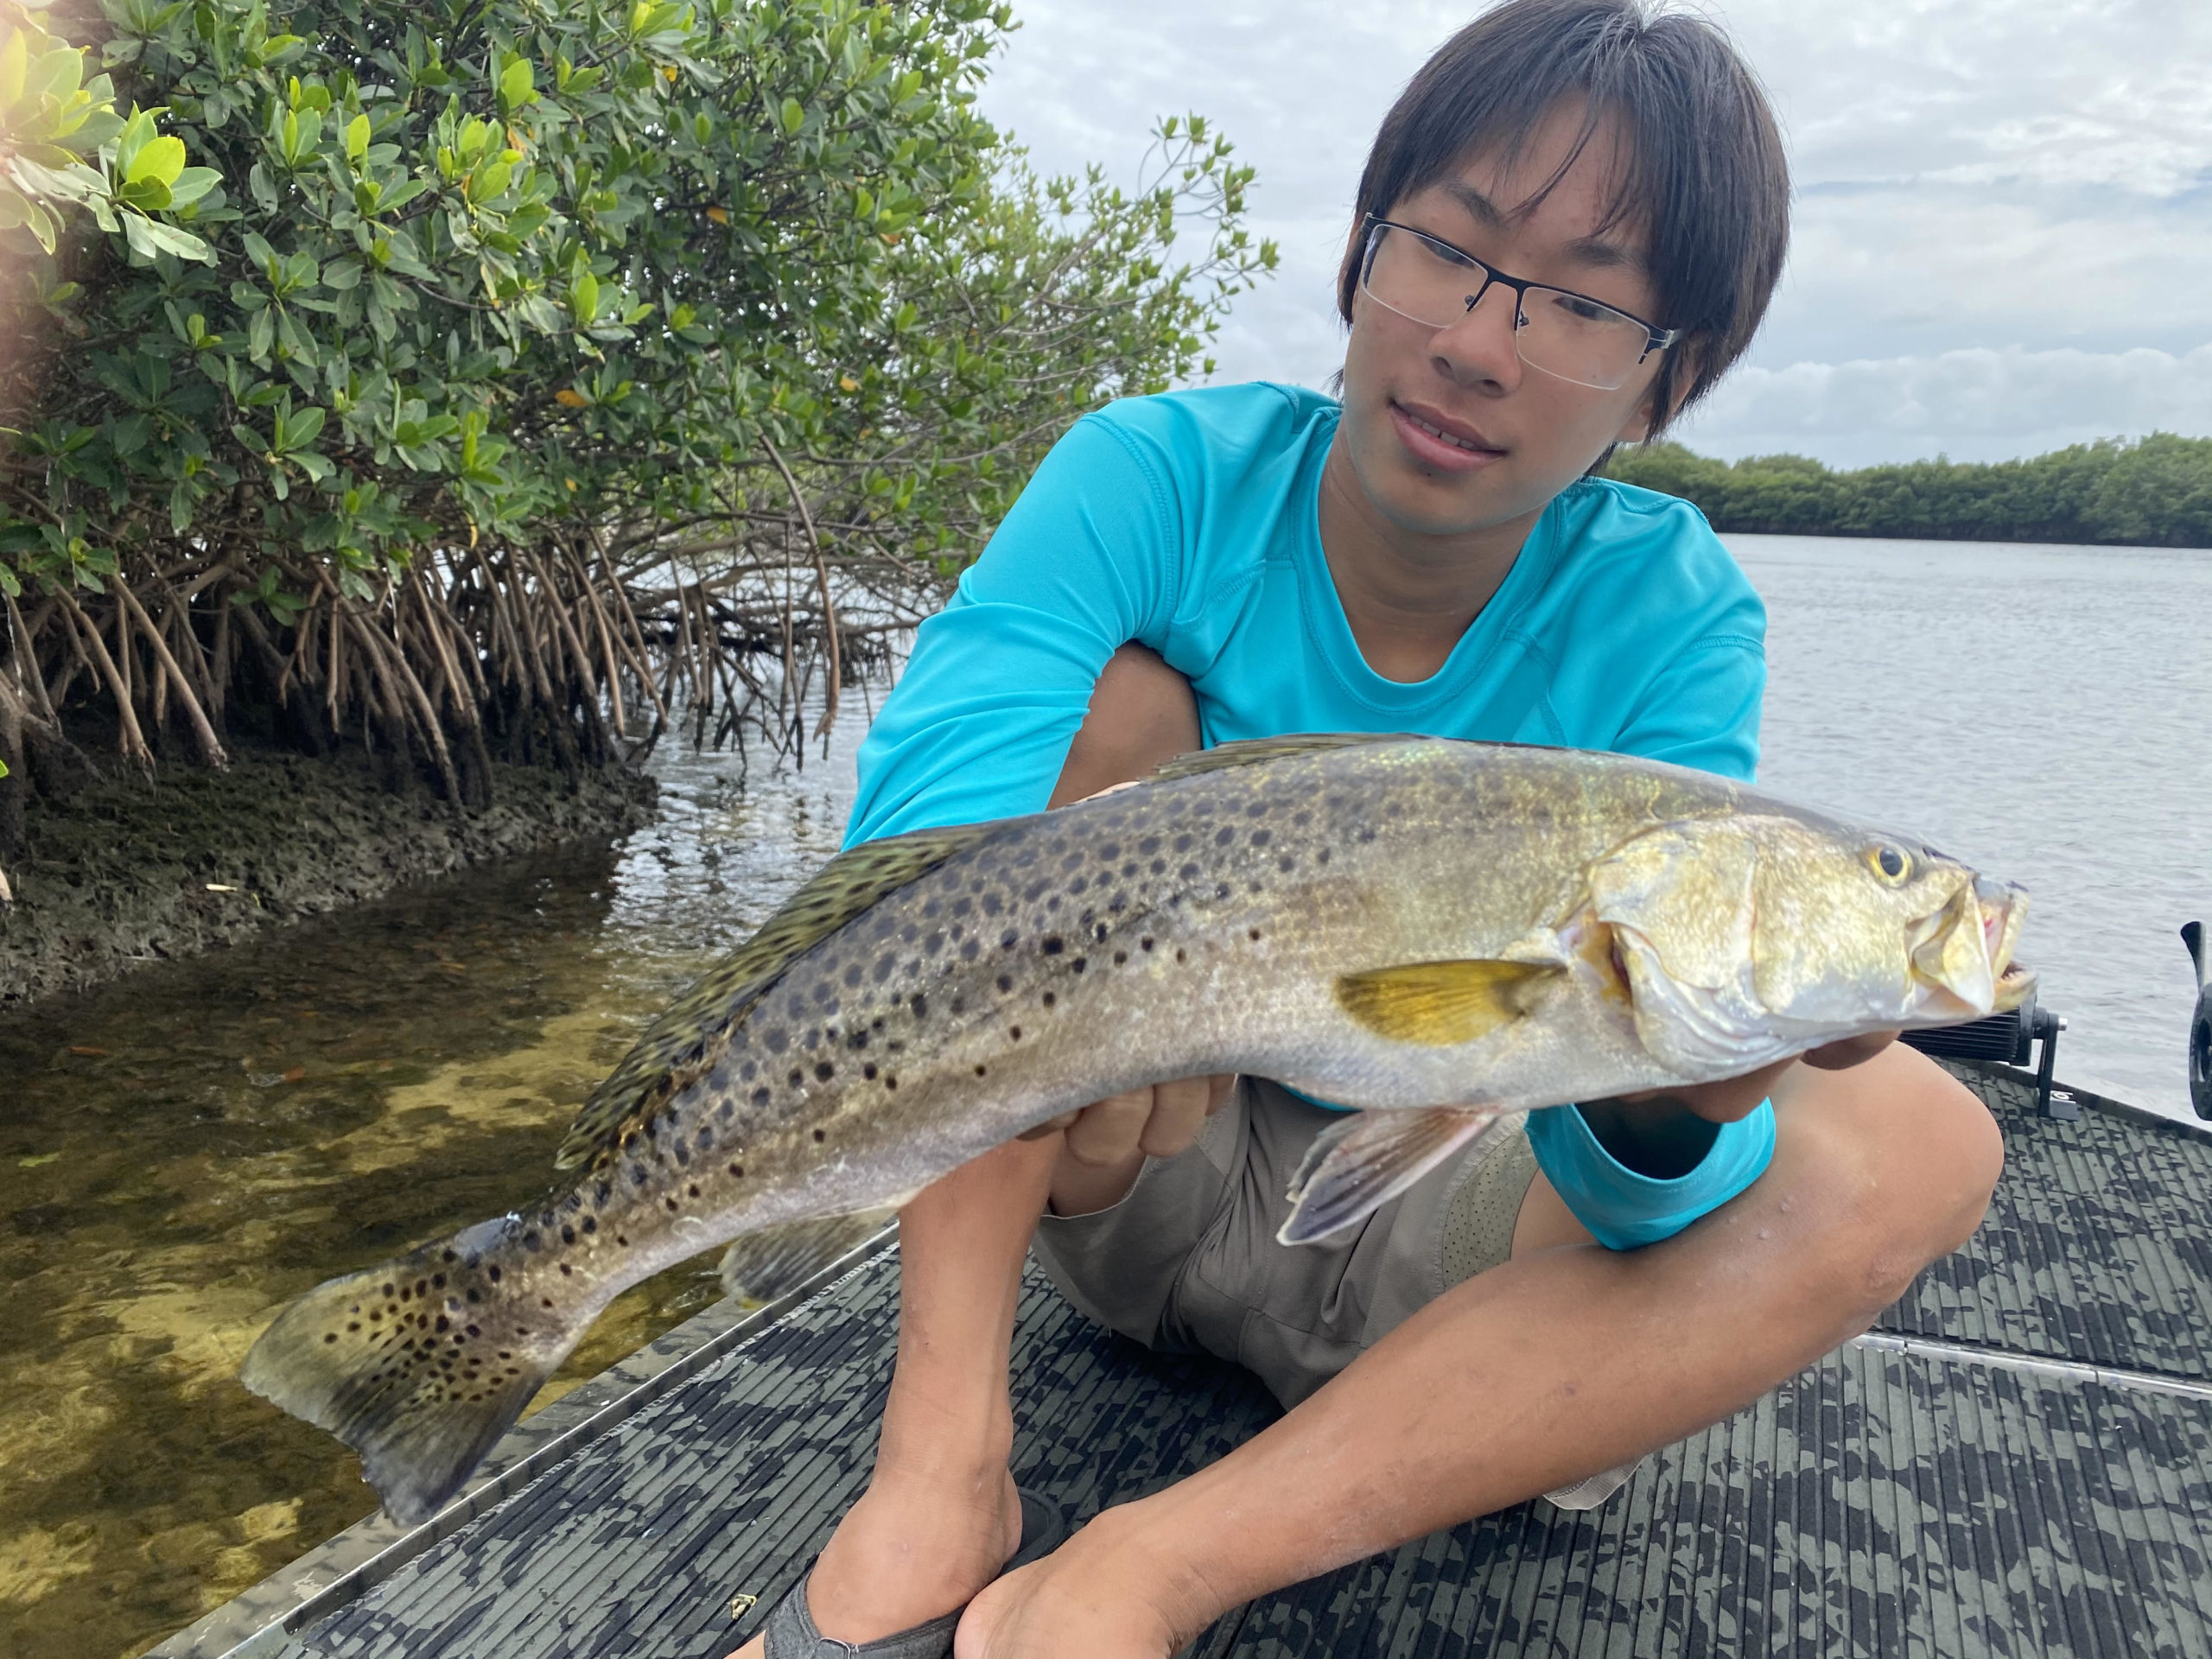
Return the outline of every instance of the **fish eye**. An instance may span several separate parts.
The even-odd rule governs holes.
[[[1869,849],[1865,856],[1870,868],[1885,881],[1893,884],[1900,883],[1911,873],[1911,861],[1906,854],[1893,845],[1884,843]]]

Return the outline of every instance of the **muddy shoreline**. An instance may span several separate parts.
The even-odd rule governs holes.
[[[393,793],[378,765],[357,751],[318,759],[246,749],[224,771],[167,766],[153,781],[133,775],[108,778],[57,802],[37,802],[28,815],[25,851],[4,867],[16,901],[0,908],[0,1014],[114,979],[146,963],[187,957],[298,920],[385,895],[404,883],[568,842],[613,837],[639,827],[651,817],[657,788],[649,776],[614,766],[575,774],[494,763],[491,806],[460,814],[419,783]]]

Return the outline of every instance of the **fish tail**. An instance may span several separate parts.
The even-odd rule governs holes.
[[[494,1220],[366,1271],[329,1281],[292,1302],[254,1344],[239,1371],[245,1384],[285,1410],[333,1433],[360,1455],[363,1472],[394,1519],[409,1525],[426,1520],[446,1503],[575,1344],[596,1308],[554,1306],[527,1288],[528,1274],[500,1249],[512,1224]]]

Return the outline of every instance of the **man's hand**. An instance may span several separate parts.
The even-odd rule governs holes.
[[[1717,1124],[1735,1122],[1749,1115],[1770,1094],[1772,1084],[1799,1059],[1820,1070],[1843,1071],[1867,1060],[1897,1040],[1897,1032],[1886,1031],[1847,1039],[1770,1065],[1738,1077],[1697,1085],[1630,1093],[1618,1098],[1630,1104],[1658,1101],[1675,1102],[1699,1117]]]
[[[1057,1116],[1023,1133],[1021,1140],[1036,1140],[1065,1129],[1067,1151],[1077,1161],[1092,1168],[1114,1168],[1138,1156],[1169,1158],[1187,1148],[1195,1140],[1205,1121],[1229,1101],[1236,1080],[1233,1073],[1166,1082],[1131,1090]]]
[[[1675,1179],[1697,1166],[1711,1145],[1718,1126],[1743,1119],[1770,1096],[1774,1084],[1800,1060],[1820,1070],[1840,1071],[1865,1062],[1895,1041],[1897,1033],[1884,1032],[1841,1040],[1732,1077],[1706,1084],[1630,1093],[1612,1099],[1582,1103],[1583,1119],[1607,1152],[1628,1168],[1656,1179]]]

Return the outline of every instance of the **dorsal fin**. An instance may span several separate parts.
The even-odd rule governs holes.
[[[1323,734],[1304,733],[1233,741],[1175,757],[1154,772],[1143,781],[1165,782],[1229,768],[1259,764],[1291,755],[1322,752],[1367,745],[1423,741],[1416,734]]]
[[[747,943],[709,970],[654,1021],[582,1108],[556,1154],[556,1166],[571,1169],[619,1142],[624,1130],[645,1109],[663,1098],[670,1078],[700,1061],[714,1038],[736,1022],[804,951],[883,899],[992,833],[999,824],[985,823],[918,830],[862,844],[836,855],[796,893]]]

